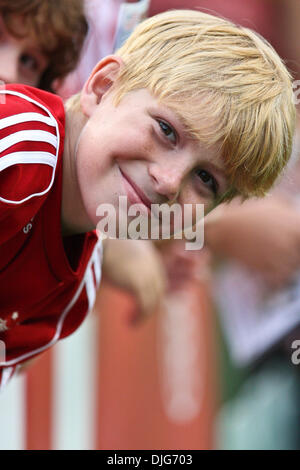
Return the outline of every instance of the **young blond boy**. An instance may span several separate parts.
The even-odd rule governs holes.
[[[294,111],[291,79],[280,59],[270,46],[251,31],[236,26],[224,20],[198,12],[182,10],[164,13],[143,22],[116,54],[105,58],[94,68],[80,95],[71,99],[65,111],[59,98],[29,87],[9,86],[0,92],[6,103],[1,105],[0,138],[0,214],[2,230],[0,235],[1,273],[0,339],[6,346],[6,361],[2,363],[1,384],[6,383],[18,365],[34,357],[74,331],[81,324],[92,305],[100,278],[101,244],[93,231],[99,222],[98,209],[101,204],[110,204],[119,216],[119,197],[127,197],[129,209],[137,202],[142,206],[145,216],[150,217],[152,204],[179,204],[183,209],[186,204],[204,204],[206,212],[222,200],[228,200],[238,194],[246,198],[255,195],[261,196],[269,189],[289,158],[294,128]]]

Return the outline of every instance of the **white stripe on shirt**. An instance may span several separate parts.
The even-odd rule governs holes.
[[[24,152],[16,152],[8,154],[4,156],[0,159],[0,172],[11,166],[17,164],[45,164],[50,166],[54,168],[56,163],[56,159],[55,155],[48,152],[37,152],[39,151],[33,152],[26,151]]]
[[[6,150],[10,147],[18,143],[26,141],[32,141],[39,142],[48,143],[57,148],[57,140],[56,136],[47,131],[39,130],[25,130],[16,132],[1,139],[0,142],[0,153]]]
[[[55,123],[52,118],[38,113],[32,112],[23,112],[25,113],[21,113],[10,116],[0,119],[0,130],[14,125],[32,121],[35,122],[41,122],[46,124],[52,127],[55,127]]]

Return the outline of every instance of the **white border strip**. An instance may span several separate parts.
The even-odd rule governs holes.
[[[96,419],[95,408],[98,399],[96,387],[97,353],[97,328],[98,317],[93,311],[76,332],[69,337],[60,342],[54,348],[53,353],[53,416],[52,441],[54,450],[93,450],[95,446]]]
[[[14,379],[9,382],[0,394],[0,450],[24,450],[26,443],[25,432],[26,434],[26,424],[25,420],[26,414],[26,405],[25,382],[25,374],[18,375],[14,375]]]

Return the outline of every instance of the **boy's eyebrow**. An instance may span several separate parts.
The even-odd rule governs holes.
[[[189,119],[182,114],[178,108],[171,103],[162,101],[158,103],[158,109],[154,106],[149,106],[149,111],[155,113],[161,108],[164,112],[169,113],[171,112],[173,116],[175,116],[177,124],[181,126],[183,131],[186,135],[192,139],[196,139],[199,140],[199,135],[201,134],[201,130],[196,125],[195,127],[193,118]]]
[[[222,193],[227,192],[229,185],[228,177],[226,173],[226,171],[224,167],[222,168],[220,167],[215,163],[205,160],[203,163],[207,169],[214,172],[218,175],[222,182],[223,183],[221,188],[220,189]]]
[[[219,174],[219,176],[223,178],[223,179],[227,179],[226,176],[225,169],[220,167],[214,163],[207,161],[206,160],[205,164],[208,168],[214,170],[215,172]]]
[[[169,109],[173,112],[183,128],[184,131],[190,138],[200,140],[201,131],[200,127],[195,126],[193,118],[188,119],[188,118],[183,115],[175,108],[169,105]],[[210,135],[213,132],[210,130],[212,126],[206,127]],[[204,144],[205,144],[205,140],[201,140]],[[203,119],[203,117],[202,117],[198,119]]]
[[[205,161],[204,159],[203,164],[208,170],[213,172],[217,174],[222,181],[227,185],[228,179],[226,174],[225,169],[220,167],[216,164],[206,160]]]
[[[195,135],[199,134],[199,129],[196,129],[196,127],[192,125],[192,123],[186,118],[175,108],[170,105],[167,105],[167,109],[168,107],[172,113],[173,112],[175,114],[176,118],[183,128],[184,131],[192,137],[197,136]]]

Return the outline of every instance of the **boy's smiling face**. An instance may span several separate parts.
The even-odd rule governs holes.
[[[38,86],[41,77],[48,64],[48,60],[40,50],[38,46],[33,40],[26,37],[26,33],[22,19],[22,17],[16,15],[14,19],[14,29],[20,34],[20,38],[12,35],[7,29],[0,14],[0,80],[5,83],[20,83],[32,86]]]
[[[93,228],[99,220],[96,214],[99,205],[110,203],[117,209],[120,196],[127,196],[128,206],[135,203],[143,204],[145,215],[149,214],[150,204],[179,204],[182,208],[186,204],[204,204],[206,212],[228,188],[224,168],[217,146],[208,147],[189,135],[177,113],[169,107],[162,104],[145,89],[136,90],[126,94],[116,107],[114,103],[114,93],[111,88],[100,97],[100,86],[98,81],[98,88],[94,83],[94,88],[84,90],[81,99],[83,109],[88,119],[77,141],[76,158],[76,176],[84,208]],[[94,92],[94,103],[91,97]]]

